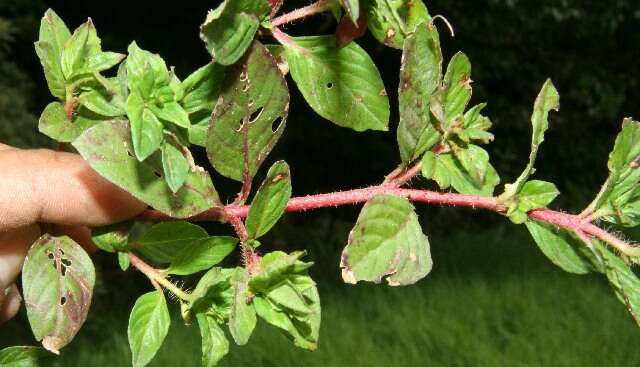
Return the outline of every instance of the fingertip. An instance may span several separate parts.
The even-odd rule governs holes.
[[[0,302],[0,324],[1,324],[13,318],[18,312],[21,306],[22,298],[16,285],[14,284],[0,292],[4,293],[0,296],[2,299]]]

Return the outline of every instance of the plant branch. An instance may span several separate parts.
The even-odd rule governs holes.
[[[295,10],[272,19],[271,24],[275,27],[285,24],[319,13],[326,11],[330,8],[330,0],[319,0],[319,1],[304,7]]]
[[[146,263],[141,259],[129,251],[128,256],[132,265],[139,270],[146,276],[149,278],[152,283],[156,283],[160,285],[168,290],[183,301],[189,301],[190,297],[188,293],[185,292],[166,278],[163,274]]]
[[[485,209],[501,214],[505,213],[505,208],[497,198],[451,193],[442,193],[428,190],[408,189],[385,186],[377,186],[347,191],[295,197],[289,200],[286,208],[286,212],[298,212],[329,207],[334,207],[364,203],[375,196],[383,194],[407,197],[410,201],[439,205],[445,205]],[[579,231],[604,241],[626,255],[631,256],[640,256],[640,248],[628,243],[609,232],[576,215],[545,209],[532,210],[528,215],[532,219],[553,224],[567,229]],[[222,221],[227,220],[234,221],[247,216],[249,207],[245,205],[227,205],[223,209],[219,208],[212,209],[189,219],[193,221]],[[162,221],[173,220],[175,219],[153,210],[145,212],[137,218],[143,220]]]

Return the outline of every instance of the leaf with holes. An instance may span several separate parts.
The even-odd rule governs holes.
[[[208,237],[206,230],[199,226],[185,221],[174,221],[155,224],[142,234],[131,244],[135,252],[139,253],[144,257],[157,263],[171,263],[176,257],[179,252],[189,245],[200,242]]]
[[[534,166],[535,161],[539,147],[544,140],[544,135],[548,127],[548,116],[550,111],[559,109],[559,95],[551,80],[548,79],[544,84],[536,99],[533,112],[531,117],[532,129],[531,149],[528,163],[524,170],[514,183],[505,185],[505,192],[499,197],[504,198],[509,198],[517,194],[528,179],[535,171]]]
[[[631,119],[624,119],[622,126],[622,130],[616,139],[615,144],[608,161],[609,176],[598,196],[585,212],[594,213],[594,217],[602,218],[607,221],[626,226],[637,226],[640,222],[640,178],[640,143],[640,123]]]
[[[340,126],[351,128],[357,131],[374,130],[387,131],[390,111],[389,100],[378,69],[369,56],[360,46],[353,42],[341,48],[336,47],[335,36],[318,36],[314,37],[293,37],[295,44],[285,45],[291,75],[309,105],[321,116]]]
[[[570,273],[579,274],[586,274],[594,270],[592,265],[593,261],[593,255],[584,243],[566,230],[558,228],[546,223],[529,220],[525,222],[527,228],[540,249],[550,261],[565,271]]]
[[[223,65],[231,65],[240,59],[251,45],[253,39],[262,19],[270,13],[271,8],[267,0],[226,0],[214,10],[210,11],[204,23],[201,27],[200,37],[205,42],[207,49],[211,54],[216,62]]]
[[[371,32],[378,41],[393,48],[402,49],[405,40],[416,28],[419,24],[432,21],[427,9],[422,0],[371,0],[369,8],[369,21],[368,26]]]
[[[202,339],[202,367],[213,367],[229,352],[229,343],[223,331],[218,324],[217,320],[213,317],[205,313],[197,313],[196,318],[199,326]]]
[[[35,43],[36,52],[43,67],[47,83],[52,95],[62,100],[66,99],[65,82],[66,82],[62,71],[61,60],[62,50],[65,44],[71,35],[69,30],[61,18],[53,11],[53,10],[48,9],[43,17],[41,21],[38,42]]]
[[[427,275],[430,271],[433,265],[430,252],[430,247],[427,237],[423,234],[412,204],[406,198],[387,195],[379,195],[369,200],[362,209],[355,226],[350,233],[348,243],[342,253],[340,265],[342,269],[342,277],[345,282],[354,284],[362,280],[380,283],[385,276],[389,285],[396,286],[413,284]]]
[[[23,265],[22,276],[23,291],[28,318],[35,337],[48,350],[57,353],[72,340],[86,319],[91,302],[95,280],[95,273],[93,263],[83,248],[68,237],[53,237],[49,235],[43,235],[32,246]]]
[[[441,139],[441,135],[436,129],[430,111],[430,101],[431,95],[440,84],[442,70],[442,52],[440,48],[439,36],[435,28],[430,29],[427,25],[419,25],[414,34],[407,38],[403,49],[402,64],[400,73],[399,98],[400,119],[397,132],[397,139],[403,163],[407,164],[419,158],[426,150],[431,148]]]
[[[266,158],[284,131],[289,105],[289,96],[286,82],[279,70],[273,57],[265,47],[256,41],[244,59],[233,67],[227,74],[222,93],[213,112],[207,140],[207,154],[215,169],[224,176],[239,181],[252,178]]]
[[[177,252],[169,267],[165,272],[176,275],[187,275],[208,269],[219,263],[234,250],[238,242],[238,238],[219,236],[217,237],[210,237],[192,242]]]
[[[251,204],[248,216],[245,223],[250,238],[254,239],[260,237],[269,231],[277,222],[284,212],[291,195],[291,179],[289,167],[285,161],[277,161],[269,170],[267,176],[261,186]]]
[[[255,309],[250,303],[250,293],[248,287],[249,275],[246,269],[241,267],[237,267],[230,280],[233,291],[233,299],[229,315],[229,329],[232,336],[238,345],[245,345],[248,341],[256,325],[257,319]]]
[[[24,346],[16,346],[14,347],[10,347],[0,350],[0,366],[7,367],[42,367],[50,365],[51,354],[47,353],[44,349],[38,347]]]
[[[108,180],[127,191],[140,200],[160,211],[175,218],[185,218],[193,216],[221,204],[209,176],[204,169],[197,167],[195,171],[189,171],[184,186],[174,195],[165,180],[161,175],[162,169],[161,157],[156,153],[144,162],[139,162],[133,155],[129,124],[122,121],[107,121],[99,124],[84,132],[79,138],[74,141],[73,145],[93,169]]]
[[[164,294],[160,291],[153,291],[140,296],[133,307],[129,320],[128,329],[128,337],[132,355],[132,363],[134,367],[142,367],[148,364],[153,358],[161,346],[168,332],[171,320]]]

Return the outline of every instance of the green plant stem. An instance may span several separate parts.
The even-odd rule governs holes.
[[[129,251],[128,256],[132,265],[139,270],[152,281],[160,285],[168,290],[183,301],[190,301],[190,295],[181,289],[170,281],[162,274],[157,270],[152,267],[146,263],[141,259]]]
[[[271,24],[275,27],[285,24],[319,13],[329,10],[330,6],[330,0],[319,0],[319,1],[304,7],[295,10],[272,19]]]

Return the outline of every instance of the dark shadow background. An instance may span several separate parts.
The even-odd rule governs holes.
[[[506,0],[447,1],[436,0],[426,2],[432,15],[443,14],[452,24],[457,35],[451,39],[443,24],[438,21],[446,61],[459,49],[468,54],[473,66],[473,104],[486,101],[488,106],[485,112],[493,121],[496,141],[487,148],[504,184],[514,179],[526,163],[530,141],[530,114],[535,97],[546,78],[552,78],[561,95],[561,110],[551,116],[551,128],[538,156],[536,178],[554,182],[563,194],[551,206],[569,211],[579,210],[588,204],[606,177],[606,160],[623,118],[629,116],[640,118],[640,6],[636,0],[600,1],[528,1]],[[197,34],[207,10],[217,5],[215,1],[173,2],[161,5],[155,1],[0,0],[0,141],[24,147],[52,144],[37,134],[37,117],[51,99],[31,42],[36,41],[39,19],[47,7],[53,8],[72,29],[90,16],[96,25],[105,50],[124,52],[131,41],[136,40],[141,47],[161,54],[169,65],[174,65],[179,77],[184,78],[210,59]],[[336,126],[316,115],[306,104],[288,76],[292,100],[287,128],[281,140],[258,176],[259,181],[272,160],[285,159],[292,167],[294,195],[300,195],[362,187],[380,182],[399,162],[395,138],[397,119],[397,91],[400,51],[380,46],[370,34],[356,41],[365,48],[379,67],[392,103],[390,131],[359,133]],[[308,227],[323,223],[329,245],[335,237],[347,239],[342,223],[355,220],[359,208],[338,208],[300,215],[289,215],[265,242],[276,248],[305,248],[304,240],[289,242]],[[476,232],[501,226],[504,220],[496,215],[461,209],[419,206],[421,218],[427,234],[445,238],[452,231]],[[330,281],[339,278],[337,263],[340,246],[310,252],[319,265],[315,274]],[[326,34],[336,28],[331,15],[319,15],[308,21],[288,26],[283,30],[294,35]],[[125,278],[116,271],[112,259],[99,259],[104,265],[105,288],[114,283],[123,294],[130,288],[133,298],[142,283],[121,284]],[[227,198],[232,198],[238,186],[214,173],[214,183]],[[309,2],[288,0],[285,8],[291,9]],[[441,256],[452,256],[445,247],[433,250]],[[482,250],[474,254],[476,262],[484,261]]]

